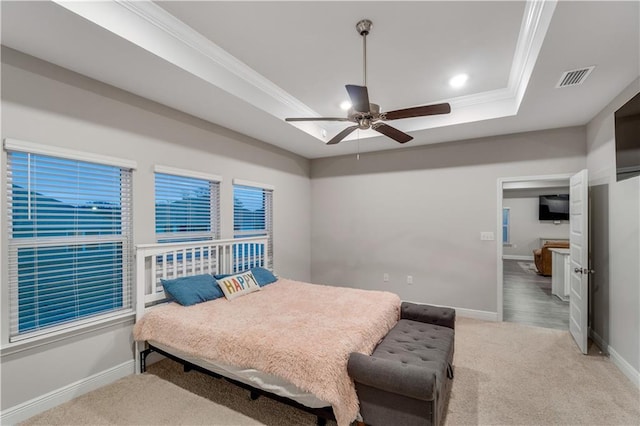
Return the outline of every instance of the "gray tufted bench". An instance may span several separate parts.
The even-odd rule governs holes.
[[[401,308],[401,318],[378,345],[370,356],[359,353],[351,353],[348,363],[348,373],[355,383],[360,403],[360,412],[364,422],[370,426],[389,425],[439,425],[443,420],[453,379],[453,368],[455,313],[454,309],[403,302]]]

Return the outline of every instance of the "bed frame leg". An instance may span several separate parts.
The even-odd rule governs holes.
[[[154,351],[148,348],[140,352],[140,373],[144,373],[146,370],[146,360],[147,356]]]

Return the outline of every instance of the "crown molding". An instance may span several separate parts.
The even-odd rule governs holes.
[[[207,38],[150,0],[113,0],[109,2],[76,2],[60,0],[52,0],[57,4],[138,46],[279,119],[291,116],[320,116],[314,110],[263,76]],[[528,0],[525,6],[522,22],[506,87],[438,101],[451,103],[454,113],[447,116],[430,117],[426,120],[414,120],[402,128],[408,130],[420,130],[513,115],[517,114],[558,0]],[[309,122],[289,123],[323,142],[327,139],[327,132],[320,124]],[[359,132],[359,138],[379,136],[376,132]],[[357,136],[352,134],[346,140],[353,139]]]
[[[117,0],[116,3],[128,10],[182,43],[194,52],[207,58],[243,80],[272,98],[298,113],[304,115],[319,116],[316,112],[299,100],[263,76],[207,38],[156,4],[151,1],[127,0]]]
[[[519,36],[515,51],[508,84],[508,88],[516,99],[518,109],[522,100],[539,54],[557,4],[557,0],[529,0],[526,4]]]
[[[516,113],[527,86],[556,6],[558,0],[530,0],[526,3],[519,35],[516,45],[507,85],[505,88],[476,93],[440,101],[444,102],[448,101],[452,106],[465,107],[502,101],[518,97],[516,104]]]

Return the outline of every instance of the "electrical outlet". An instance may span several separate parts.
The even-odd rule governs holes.
[[[384,282],[388,282],[389,280],[389,275],[388,273],[384,273],[383,276],[383,280]]]
[[[409,275],[407,277],[407,284],[411,284],[409,285],[413,284],[413,276]]]

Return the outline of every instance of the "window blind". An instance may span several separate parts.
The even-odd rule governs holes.
[[[9,151],[7,167],[8,224],[9,231],[8,255],[10,310],[10,341],[15,341],[74,325],[79,321],[122,313],[132,308],[131,287],[132,236],[131,227],[131,170],[119,167],[29,153]]]
[[[273,191],[268,189],[261,188],[242,185],[234,185],[234,237],[240,237],[259,236],[264,235],[268,236],[269,269],[273,267],[272,263],[273,255],[273,224],[272,220],[273,198]]]
[[[193,241],[219,238],[220,223],[219,218],[219,182],[210,181],[203,179],[160,173],[155,173],[155,206],[156,234],[159,242]]]

